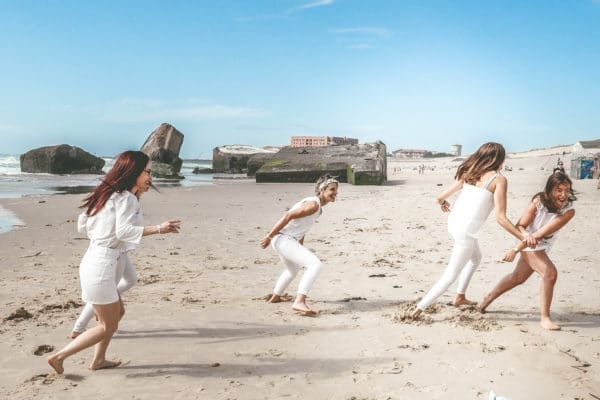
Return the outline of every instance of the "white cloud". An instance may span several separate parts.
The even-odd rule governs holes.
[[[296,7],[296,9],[308,9],[317,7],[326,6],[333,4],[335,0],[316,0]]]
[[[189,121],[246,119],[261,118],[271,115],[269,113],[256,108],[231,106],[226,105],[214,104],[190,105],[189,99],[181,104],[166,104],[165,102],[155,99],[133,98],[123,98],[107,105],[99,118],[106,120],[124,122],[142,122],[160,120],[184,120]]]
[[[281,13],[269,14],[250,16],[242,16],[234,18],[235,22],[241,23],[262,22],[274,20],[281,20],[290,19],[292,14],[299,11],[320,7],[332,5],[336,0],[313,0],[287,10]]]
[[[244,16],[234,18],[234,21],[239,23],[262,22],[271,21],[276,20],[289,19],[289,16],[285,14],[264,14],[266,15]]]
[[[381,37],[387,37],[391,36],[391,32],[388,28],[366,27],[358,27],[354,28],[345,28],[331,29],[330,32],[337,34],[348,34],[369,35]]]

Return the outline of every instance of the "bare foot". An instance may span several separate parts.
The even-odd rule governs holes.
[[[69,334],[68,338],[73,339],[74,339],[79,336],[82,332],[72,331],[70,335]]]
[[[103,361],[95,363],[92,363],[89,367],[89,369],[93,371],[103,369],[114,368],[120,365],[121,361],[120,360],[114,361],[107,360],[103,360]]]
[[[410,318],[414,320],[418,319],[420,315],[422,312],[422,310],[418,308],[414,308],[416,309],[410,314]]]
[[[283,301],[280,295],[273,294],[268,301],[270,303],[278,303]]]
[[[491,304],[490,294],[488,293],[487,292],[484,296],[483,300],[480,305],[479,304],[478,311],[482,314],[486,312],[486,308]]]
[[[464,294],[458,294],[453,301],[452,304],[457,307],[461,305],[476,305],[477,303],[476,301],[472,301],[467,299]]]
[[[301,315],[306,316],[315,316],[319,313],[318,312],[309,308],[305,303],[294,303],[292,307],[293,310],[299,312]]]
[[[60,376],[64,371],[63,364],[63,360],[59,359],[57,355],[52,355],[47,358],[48,365],[49,364]]]
[[[544,329],[551,330],[560,330],[561,328],[560,326],[552,322],[550,318],[543,318],[540,320],[540,324]]]

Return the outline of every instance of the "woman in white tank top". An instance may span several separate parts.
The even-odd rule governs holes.
[[[483,313],[492,302],[504,293],[523,283],[532,275],[534,271],[541,275],[542,281],[540,288],[541,313],[540,324],[544,329],[553,330],[559,330],[560,326],[554,323],[550,317],[550,307],[552,300],[554,287],[557,277],[557,269],[548,256],[550,250],[557,236],[557,232],[569,222],[576,215],[572,205],[576,198],[573,191],[571,179],[563,172],[556,172],[548,178],[544,191],[536,194],[519,220],[517,226],[524,234],[530,235],[539,241],[536,247],[529,247],[526,243],[522,242],[505,253],[504,261],[512,262],[518,252],[522,253],[513,272],[503,277],[493,290],[484,297],[479,310]]]
[[[285,290],[298,273],[301,266],[307,269],[298,286],[297,295],[292,307],[295,311],[307,316],[313,316],[318,314],[306,304],[306,297],[321,270],[323,265],[316,255],[303,245],[305,235],[322,212],[321,207],[336,200],[338,185],[338,181],[330,175],[324,175],[317,181],[315,189],[316,195],[305,198],[296,203],[289,211],[284,214],[267,235],[261,241],[261,247],[266,248],[270,243],[279,255],[285,267],[276,284],[269,302],[274,303],[280,302]]]
[[[491,142],[484,144],[458,167],[453,184],[438,196],[437,200],[443,212],[451,212],[448,221],[448,229],[455,242],[446,270],[442,276],[417,305],[416,309],[411,314],[411,318],[416,318],[431,304],[448,289],[451,284],[460,276],[456,296],[453,302],[454,306],[477,304],[466,298],[465,293],[473,273],[481,261],[481,253],[478,243],[478,233],[491,211],[495,209],[496,219],[499,225],[519,239],[526,239],[525,235],[518,230],[506,217],[507,179],[498,172],[501,168],[505,159],[505,150],[501,144]],[[453,208],[447,200],[450,196],[460,191]],[[534,241],[529,237],[528,244],[535,245]]]

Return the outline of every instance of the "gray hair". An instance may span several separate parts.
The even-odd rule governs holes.
[[[315,185],[315,192],[317,195],[328,186],[328,185],[333,183],[338,184],[339,182],[336,178],[338,177],[327,174],[325,175],[321,176],[317,181]]]

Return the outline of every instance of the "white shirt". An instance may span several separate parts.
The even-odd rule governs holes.
[[[140,243],[144,228],[141,224],[141,211],[137,197],[132,193],[126,190],[121,193],[113,193],[102,209],[98,213],[93,216],[88,216],[85,212],[79,215],[78,222],[78,229],[79,233],[87,235],[93,245],[126,251],[131,250]]]
[[[573,208],[573,204],[570,201],[564,208],[560,210],[560,214],[550,212],[542,203],[539,199],[534,200],[536,205],[536,214],[531,224],[526,227],[526,231],[531,234],[532,234],[549,223],[559,215],[561,215]],[[550,251],[556,239],[557,231],[552,236],[546,237],[539,241],[536,247],[532,249],[528,247],[522,250],[525,251],[536,251],[543,250]]]
[[[301,207],[303,203],[311,201],[317,203],[319,208],[316,212],[308,216],[291,220],[279,233],[294,237],[297,241],[298,240],[302,239],[320,215],[321,215],[322,211],[320,203],[320,200],[318,196],[312,196],[303,199],[295,204],[290,210],[291,211],[295,210]]]

